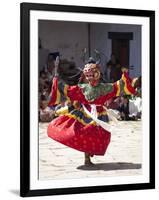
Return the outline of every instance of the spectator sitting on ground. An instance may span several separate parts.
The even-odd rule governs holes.
[[[45,83],[47,80],[47,75],[45,71],[40,71],[39,82],[39,87],[40,91],[42,91],[45,85]]]
[[[122,98],[121,96],[121,102],[118,108],[119,112],[120,112],[120,116],[121,120],[129,120],[129,110],[128,101],[129,103],[127,96],[123,96]]]
[[[39,117],[41,122],[48,122],[52,121],[55,117],[55,111],[51,109],[47,106],[48,102],[49,101],[46,101],[44,96],[42,96],[41,99],[40,104]]]
[[[132,97],[129,101],[129,110],[130,116],[132,116],[136,118],[137,119],[141,119],[142,109],[142,100],[141,95],[142,97],[141,92],[141,75],[140,77],[134,78],[132,81],[134,88],[136,88],[137,93],[138,91],[138,96],[132,96]]]

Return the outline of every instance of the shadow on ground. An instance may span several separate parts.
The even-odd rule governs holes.
[[[118,163],[104,163],[96,164],[88,166],[86,165],[82,165],[78,167],[77,168],[77,169],[82,170],[102,170],[106,171],[119,170],[124,170],[137,169],[141,169],[142,164],[141,166],[141,164],[134,163],[116,162]]]

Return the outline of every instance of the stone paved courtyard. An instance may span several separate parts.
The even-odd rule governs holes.
[[[142,132],[141,128],[142,122],[140,121],[119,121],[117,126],[114,127],[111,138],[111,142],[105,155],[103,156],[95,156],[91,159],[95,165],[90,167],[83,165],[84,161],[84,153],[75,150],[67,147],[53,140],[47,136],[47,129],[48,123],[39,123],[39,176],[40,180],[61,179],[73,178],[94,177],[116,176],[120,176],[137,175],[142,173]]]

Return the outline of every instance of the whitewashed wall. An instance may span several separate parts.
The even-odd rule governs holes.
[[[88,48],[88,27],[87,23],[80,23],[57,21],[59,22],[53,21],[39,21],[39,35],[41,39],[43,49],[47,49],[51,52],[54,52],[59,51],[62,57],[61,58],[75,61],[78,67],[83,67],[82,54],[82,50],[85,48],[89,49]]]
[[[39,35],[41,39],[43,48],[50,52],[54,52],[59,51],[63,58],[70,60],[74,60],[78,67],[83,67],[82,55],[82,51],[84,48],[88,48],[88,23],[67,22],[45,21],[39,21]],[[133,77],[141,75],[141,27],[134,25],[110,24],[91,23],[90,30],[90,35],[91,43],[90,47],[92,57],[94,54],[94,49],[98,49],[101,54],[101,58],[102,70],[104,73],[106,66],[106,64],[110,58],[111,52],[111,39],[108,39],[108,32],[133,32],[133,40],[130,40],[130,56],[129,65],[134,66],[134,70],[130,70],[130,76]]]
[[[108,39],[108,32],[133,32],[133,40],[130,40],[130,51],[129,64],[130,66],[134,66],[134,70],[130,70],[130,75],[131,77],[140,76],[141,74],[141,26],[131,25],[111,24],[104,24],[106,25],[100,24],[91,24],[91,48],[92,50],[96,48],[98,50],[101,52],[102,52],[102,62],[103,72],[106,65],[106,64],[110,58],[111,52],[112,52],[111,45],[111,39]]]

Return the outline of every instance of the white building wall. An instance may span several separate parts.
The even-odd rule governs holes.
[[[130,61],[130,66],[134,66],[134,70],[130,70],[130,74],[132,77],[136,77],[141,75],[141,69],[142,65],[141,60],[141,27],[139,26],[135,26],[133,27],[134,29],[134,33],[133,31],[134,35],[132,36],[134,36],[133,40],[130,40],[130,58],[129,63]]]
[[[82,52],[84,48],[88,48],[88,25],[87,23],[67,22],[61,21],[55,22],[57,21],[41,20],[43,21],[39,21],[39,37],[41,38],[42,46],[44,49],[48,49],[50,53],[51,52],[54,52],[59,51],[62,59],[66,59],[74,61],[78,67],[83,67],[84,64],[82,58]]]
[[[43,20],[39,22],[39,36],[41,40],[43,48],[50,52],[54,52],[59,51],[63,59],[73,60],[78,67],[83,67],[84,64],[82,58],[82,52],[84,48],[88,48],[88,23],[67,22],[61,21],[56,22],[56,21]],[[111,47],[111,39],[108,39],[108,32],[133,32],[133,40],[130,40],[130,50],[129,65],[134,66],[134,70],[130,70],[130,76],[132,77],[141,76],[141,26],[135,25],[111,24],[95,23],[91,23],[90,30],[90,38],[91,42],[90,45],[91,51],[91,55],[94,56],[94,49],[97,49],[101,54],[101,61],[103,74],[106,69],[106,63],[109,61],[112,50]]]
[[[111,39],[108,39],[108,32],[133,32],[133,40],[130,40],[130,49],[129,66],[134,66],[133,70],[130,70],[130,76],[133,77],[140,76],[141,74],[141,26],[133,25],[112,24],[104,24],[106,25],[100,24],[91,24],[91,45],[92,53],[94,49],[95,49],[99,50],[102,54],[102,63],[101,61],[102,67],[102,71],[104,72],[106,67],[106,63],[109,61],[111,53],[112,53],[111,44]]]

